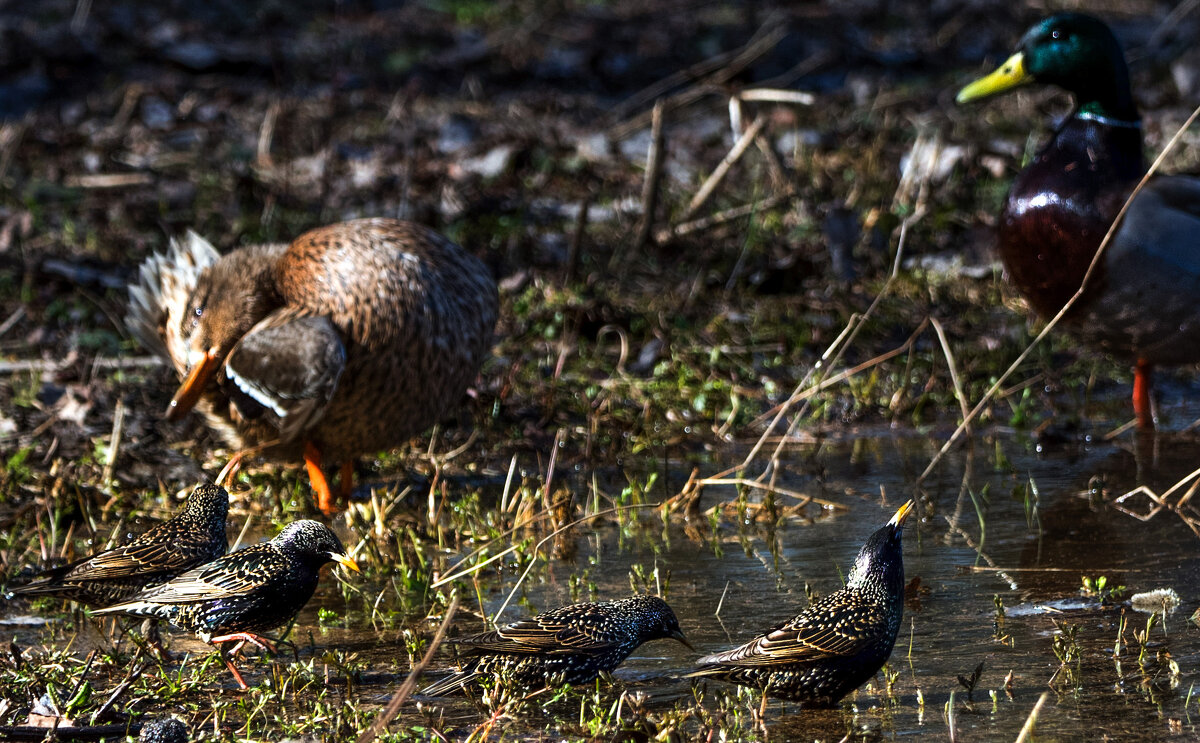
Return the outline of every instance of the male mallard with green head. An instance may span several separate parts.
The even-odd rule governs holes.
[[[962,104],[1033,82],[1055,85],[1075,95],[1076,108],[1013,183],[999,222],[999,251],[1009,277],[1033,308],[1043,316],[1055,316],[1080,287],[1099,245],[1131,193],[1147,171],[1140,122],[1123,53],[1111,30],[1101,20],[1078,13],[1060,13],[1035,24],[1022,38],[1015,53],[994,72],[960,90],[957,100]],[[1140,429],[1154,427],[1150,396],[1152,366],[1200,362],[1200,177],[1156,174],[1133,199],[1081,297],[1062,321],[1086,343],[1135,362],[1133,403]]]
[[[416,224],[388,219],[362,219],[314,229],[289,244],[247,246],[223,256],[194,232],[172,243],[168,254],[151,256],[141,267],[139,283],[131,287],[129,326],[142,343],[172,363],[183,382],[167,410],[168,419],[178,418],[197,406],[210,426],[235,448],[259,447],[278,459],[304,459],[321,510],[328,513],[336,508],[323,468],[326,463],[340,464],[342,494],[350,492],[354,461],[360,456],[393,447],[426,430],[461,399],[491,347],[499,296],[490,271],[478,258],[436,232]]]

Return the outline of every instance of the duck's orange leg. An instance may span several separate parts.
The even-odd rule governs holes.
[[[342,501],[348,503],[354,488],[354,461],[347,461],[341,465],[339,477],[339,496]]]
[[[1152,365],[1144,360],[1139,359],[1135,367],[1132,398],[1138,429],[1150,431],[1154,429],[1154,419],[1151,401],[1152,373]]]
[[[322,469],[322,457],[319,448],[310,441],[305,443],[304,458],[311,485],[316,495],[316,505],[325,515],[330,516],[336,514],[337,510],[329,484]]]

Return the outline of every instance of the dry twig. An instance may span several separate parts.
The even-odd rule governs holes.
[[[645,179],[643,184],[642,197],[643,214],[633,246],[635,252],[642,250],[649,240],[655,217],[663,163],[665,159],[663,152],[664,137],[663,124],[663,105],[661,99],[653,108],[651,142],[648,154]],[[623,253],[617,250],[614,254],[614,260]]]
[[[737,162],[759,134],[766,122],[765,118],[759,115],[741,135],[726,155],[704,182],[694,196],[683,213],[682,219],[686,220],[691,218],[708,200],[725,177],[733,165]]]
[[[412,670],[376,720],[356,739],[356,743],[369,743],[379,736],[396,716],[415,688],[419,677],[430,664],[443,641],[449,626],[458,608],[459,598],[456,591],[452,596],[444,617],[434,637],[421,660]]]

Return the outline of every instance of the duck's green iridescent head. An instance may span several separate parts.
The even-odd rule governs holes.
[[[1061,13],[1045,19],[1031,27],[1022,38],[1014,54],[994,72],[966,86],[959,92],[956,100],[960,103],[981,99],[1032,82],[1055,85],[1075,95],[1081,111],[1127,120],[1136,120],[1137,114],[1130,92],[1128,71],[1121,48],[1112,32],[1104,22],[1092,16],[1076,13]]]

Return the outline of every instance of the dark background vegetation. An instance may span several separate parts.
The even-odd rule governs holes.
[[[1008,181],[1070,102],[1060,92],[1033,90],[965,109],[952,103],[957,87],[1004,58],[1029,22],[1060,7],[1084,8],[1108,18],[1129,51],[1150,149],[1160,147],[1188,115],[1200,91],[1199,15],[1165,2],[817,2],[789,3],[444,1],[259,2],[15,0],[0,5],[0,459],[0,530],[15,530],[57,500],[137,511],[145,494],[175,491],[219,470],[225,455],[193,421],[168,425],[160,414],[174,384],[170,371],[149,361],[123,328],[127,285],[146,256],[190,228],[225,250],[260,241],[288,241],[309,228],[358,216],[389,216],[429,223],[484,258],[500,282],[503,307],[496,349],[460,414],[409,448],[362,464],[367,482],[451,480],[451,497],[495,486],[519,454],[522,475],[540,483],[555,445],[560,475],[662,468],[654,500],[676,494],[684,483],[675,462],[758,437],[765,414],[787,397],[850,318],[880,293],[896,255],[898,224],[911,216],[900,275],[842,363],[848,367],[898,347],[931,316],[943,322],[972,402],[1029,341],[1034,325],[994,262],[992,227]],[[928,328],[906,352],[816,396],[801,420],[803,436],[833,436],[881,423],[944,433],[960,416],[944,353]],[[1128,370],[1058,337],[1037,350],[983,423],[1066,433],[1127,418]],[[763,149],[751,147],[695,216],[684,212],[700,183],[730,149],[729,97],[762,86],[809,91],[814,105],[745,103],[744,120],[763,115]],[[279,517],[306,509],[307,492],[294,471],[262,463],[242,483],[237,508]],[[651,106],[666,97],[664,169],[649,242],[638,245]],[[751,215],[673,237],[667,227],[748,204]],[[2,567],[11,576],[37,562],[32,543],[9,540]],[[1165,381],[1167,400],[1199,392],[1189,370]],[[1199,150],[1185,144],[1166,169],[1195,168]],[[738,61],[737,52],[767,37],[751,61]]]

